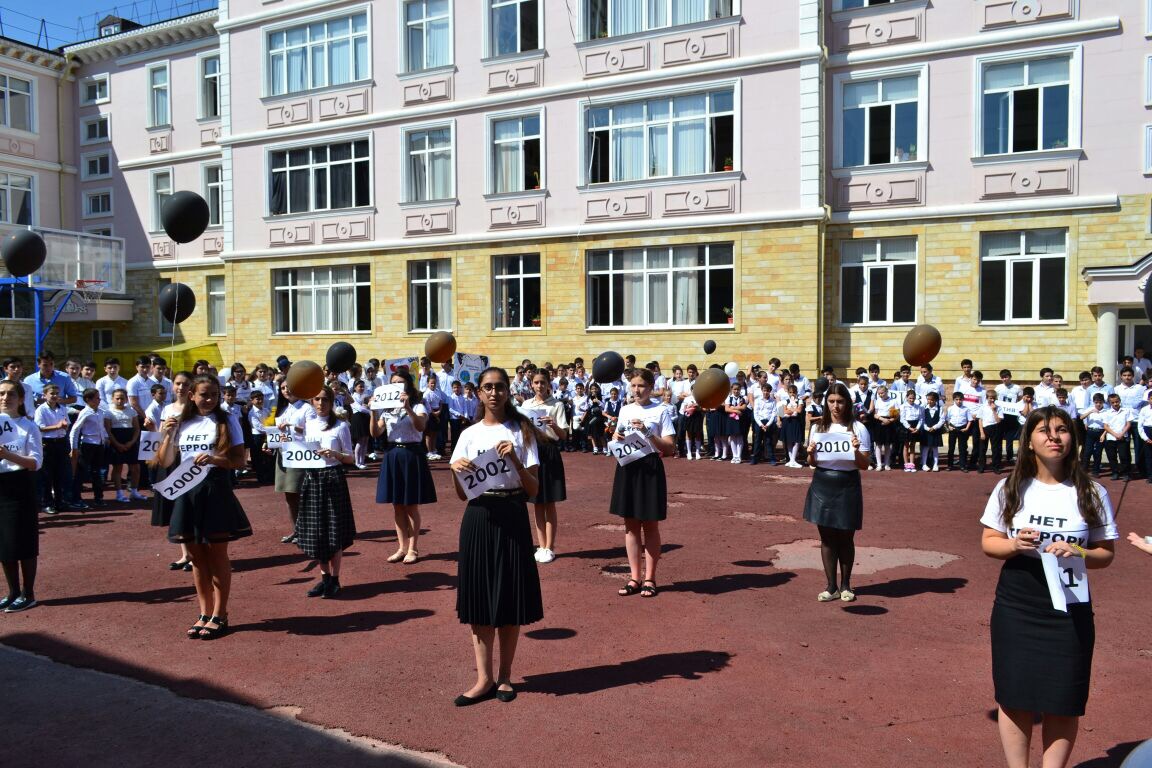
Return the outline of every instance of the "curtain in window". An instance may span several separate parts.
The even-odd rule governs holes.
[[[524,176],[521,143],[509,141],[495,145],[495,180],[497,193],[521,191]],[[494,140],[499,141],[513,139],[521,135],[520,120],[507,120],[494,123]]]
[[[333,292],[334,304],[333,326],[332,330],[350,331],[356,329],[356,302],[354,285],[336,287]]]
[[[705,273],[693,269],[698,263],[698,249],[695,245],[673,248],[674,290],[673,294],[674,314],[673,322],[678,325],[699,324],[703,322],[699,304],[700,283]]]
[[[613,166],[612,181],[644,179],[644,130],[643,123],[645,106],[643,102],[614,107],[612,111],[612,160]]]
[[[292,213],[306,211],[311,209],[309,175],[308,170],[301,170],[289,171],[289,203],[287,212]]]
[[[294,298],[294,322],[290,330],[296,332],[310,332],[316,330],[313,312],[313,294],[311,288],[293,290]]]
[[[293,92],[308,89],[307,72],[307,59],[305,46],[306,40],[306,28],[302,27],[287,31],[287,92]]]
[[[622,305],[616,313],[622,317],[622,324],[628,326],[642,326],[646,324],[646,309],[644,301],[644,251],[640,249],[620,251],[620,268],[626,271],[619,278],[622,282],[622,290],[619,296]]]
[[[708,3],[704,0],[671,0],[672,6],[672,25],[679,25],[701,21],[707,18],[706,12]]]
[[[224,333],[227,327],[226,308],[225,296],[221,295],[214,295],[210,293],[209,298],[209,306],[208,329],[210,334],[215,334]]]
[[[433,306],[436,310],[431,318],[430,328],[439,328],[444,329],[452,327],[451,310],[451,282],[441,282],[432,284],[431,291],[433,298]]]
[[[432,152],[429,156],[431,186],[429,190],[432,199],[441,200],[451,197],[452,191],[452,156],[450,150]],[[443,134],[443,141],[433,141],[434,146],[448,146],[448,130],[433,132]]]
[[[644,27],[643,22],[645,0],[614,0],[611,5],[611,20],[610,35],[614,36],[628,34],[643,31]]]
[[[430,16],[438,16],[442,18],[426,21],[426,44],[427,48],[425,66],[430,68],[444,66],[450,63],[450,49],[451,41],[449,33],[449,9],[448,0],[428,0],[426,14]]]
[[[352,80],[351,41],[347,39],[331,41],[328,47],[328,58],[329,84],[336,85],[347,83]]]
[[[674,162],[673,175],[701,174],[707,171],[706,139],[705,120],[680,121],[673,124],[673,158]]]
[[[30,191],[15,189],[12,192],[12,209],[14,213],[14,218],[11,223],[23,225],[30,225],[32,222],[32,197]]]

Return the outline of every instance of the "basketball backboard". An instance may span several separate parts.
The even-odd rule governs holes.
[[[30,227],[44,239],[47,249],[46,260],[42,267],[34,273],[20,280],[32,288],[43,291],[64,290],[76,290],[79,281],[103,281],[106,285],[103,291],[110,294],[122,294],[125,289],[125,247],[123,239],[70,231],[38,227]],[[0,230],[0,235],[7,235],[20,227],[3,226]],[[9,277],[7,272],[0,264],[0,277]]]

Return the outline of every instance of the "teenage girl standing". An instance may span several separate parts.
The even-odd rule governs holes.
[[[24,402],[24,389],[20,381],[4,380],[0,382],[0,559],[8,588],[7,595],[0,599],[0,609],[12,614],[36,606],[35,585],[39,549],[38,512],[36,474],[43,462],[41,431],[27,415]]]
[[[394,410],[382,410],[378,416],[374,414],[370,423],[370,432],[373,439],[386,434],[386,450],[381,463],[376,498],[377,503],[393,505],[398,544],[398,550],[386,560],[390,563],[402,562],[409,564],[416,562],[419,554],[417,546],[421,523],[419,506],[436,502],[437,496],[428,465],[427,452],[423,450],[425,431],[428,413],[410,374],[403,372],[392,373],[390,384],[403,384],[405,390],[400,396],[400,407]]]
[[[522,408],[534,410],[547,409],[547,414],[539,419],[540,424],[538,446],[538,491],[528,499],[534,504],[534,520],[538,548],[534,557],[539,563],[550,563],[555,559],[554,548],[558,521],[556,503],[566,500],[566,487],[564,467],[559,445],[566,439],[568,423],[563,402],[551,395],[551,385],[545,372],[534,373],[531,380],[534,396],[523,403]]]
[[[275,412],[275,425],[281,432],[290,433],[297,439],[302,438],[307,420],[315,415],[314,409],[305,401],[293,394],[286,382],[281,382]],[[275,458],[275,471],[274,490],[284,495],[293,528],[291,533],[281,538],[281,543],[296,543],[297,537],[295,528],[298,516],[299,502],[299,490],[303,477],[303,470],[284,468],[281,453],[277,450]]]
[[[160,431],[165,423],[170,422],[175,425],[189,399],[191,390],[192,374],[187,371],[180,371],[172,377],[174,402],[161,407],[153,420],[150,416],[145,425],[153,431]],[[172,504],[159,493],[154,493],[152,497],[152,511],[151,526],[168,528],[171,520]],[[168,471],[175,467],[162,462],[158,453],[151,463],[151,483],[155,483],[167,477]],[[170,570],[192,571],[191,555],[186,545],[181,542],[181,558],[168,564]]]
[[[109,454],[107,463],[111,465],[110,474],[117,502],[127,502],[131,500],[123,492],[123,469],[126,464],[128,468],[128,489],[132,500],[143,500],[147,498],[138,493],[140,470],[137,454],[139,445],[140,427],[139,418],[135,409],[128,406],[128,395],[126,389],[115,389],[111,397],[111,403],[104,411],[109,433]]]

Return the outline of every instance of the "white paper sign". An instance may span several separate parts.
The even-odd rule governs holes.
[[[370,401],[370,409],[374,411],[386,410],[391,411],[398,410],[402,408],[400,397],[405,392],[405,385],[400,383],[382,385],[376,388]]]
[[[812,433],[812,441],[816,446],[818,458],[823,461],[832,461],[836,460],[855,461],[855,450],[852,445],[853,433],[843,432],[832,432],[830,433]]]
[[[174,500],[194,489],[206,479],[211,469],[210,465],[197,464],[191,461],[185,461],[180,464],[164,479],[153,484],[153,490],[167,500]]]
[[[489,356],[464,353],[455,353],[453,361],[453,376],[463,384],[468,383],[478,384],[480,373],[489,366]]]
[[[1090,601],[1085,558],[1077,556],[1060,557],[1055,554],[1042,552],[1040,555],[1053,606],[1057,610],[1067,612],[1067,604],[1086,603]]]
[[[624,466],[648,455],[655,453],[655,449],[648,438],[640,432],[632,432],[619,441],[610,441],[607,445],[607,450],[617,461],[620,466]]]
[[[142,431],[139,436],[138,453],[137,457],[139,461],[145,461],[154,459],[161,440],[161,432]]]
[[[266,441],[266,447],[270,450],[281,450],[285,445],[290,444],[296,441],[291,431],[286,432],[277,427],[265,427]]]
[[[407,368],[408,373],[413,374],[419,366],[418,365],[419,357],[402,357],[404,358],[388,359],[384,360],[382,364],[382,375],[386,379],[396,372],[401,368]]]
[[[493,488],[505,488],[519,483],[517,472],[513,464],[508,458],[500,457],[495,447],[472,458],[473,470],[458,472],[457,477],[466,497],[470,500]]]
[[[1007,416],[1019,416],[1021,411],[1022,403],[1018,402],[1001,401],[997,401],[998,409],[1002,417]]]
[[[542,419],[548,417],[550,413],[550,409],[546,408],[536,408],[518,407],[517,410],[527,418],[532,421],[533,425],[539,429],[547,429],[543,423]]]
[[[318,442],[295,441],[291,444],[284,446],[281,450],[282,463],[285,469],[309,469],[324,468],[326,464],[325,459],[319,454],[320,446]]]

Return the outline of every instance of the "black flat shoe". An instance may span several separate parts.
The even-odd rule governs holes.
[[[475,698],[469,697],[463,694],[457,696],[454,700],[455,707],[464,707],[469,706],[489,700],[497,696],[497,686],[494,684],[488,691]]]
[[[191,569],[191,560],[179,560],[169,563],[169,569],[174,571],[178,570],[187,569]]]
[[[190,561],[183,565],[182,571],[186,572],[193,572],[193,563]]]
[[[310,588],[306,594],[310,598],[320,597],[323,596],[328,588],[329,578],[325,575],[321,580],[316,583],[312,588]]]
[[[199,632],[204,628],[203,623],[208,622],[211,617],[206,615],[200,615],[197,620],[197,621],[187,632],[188,639],[199,639],[200,637]]]
[[[513,687],[511,690],[500,690],[498,685],[507,684],[511,687],[511,683],[506,681],[503,683],[497,683],[495,694],[496,698],[503,703],[507,703],[512,701],[517,697],[517,693]]]
[[[338,578],[333,577],[329,579],[325,590],[321,597],[324,599],[328,599],[335,598],[338,594],[340,592],[341,586]]]
[[[201,628],[198,635],[200,640],[212,640],[223,636],[229,633],[229,626],[226,618],[213,616],[208,619],[209,623],[217,624],[216,628],[205,626]]]

